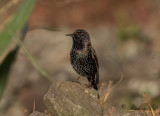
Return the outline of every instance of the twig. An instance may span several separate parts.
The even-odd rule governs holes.
[[[33,113],[35,110],[35,98],[34,96],[33,107]]]

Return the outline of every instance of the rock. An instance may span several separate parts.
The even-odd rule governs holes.
[[[125,116],[153,116],[150,114],[151,115],[144,113],[146,112],[139,111],[135,111],[133,112],[129,112],[122,115]]]
[[[35,111],[28,116],[49,116],[49,115],[36,111]]]
[[[87,87],[83,84],[73,82],[69,82],[57,81],[59,82],[54,82],[47,93],[44,97],[44,101],[46,106],[47,106],[48,110],[52,115],[57,116],[79,116],[101,116],[102,114],[101,106],[100,101],[98,98],[98,91],[94,90],[95,89],[85,88]]]

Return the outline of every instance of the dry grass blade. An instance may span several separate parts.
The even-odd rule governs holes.
[[[113,81],[109,81],[107,93],[106,93],[102,102],[103,105],[106,101],[111,92],[113,88],[112,86],[113,84],[112,85]]]
[[[35,98],[34,96],[33,108],[33,113],[35,110]]]
[[[44,29],[52,31],[60,31],[60,29],[59,28],[48,25],[36,25],[31,27],[30,28],[29,26],[28,31],[31,31],[37,29]]]
[[[151,98],[145,94],[143,96],[144,103],[147,103],[148,104],[152,114],[152,116],[156,116],[154,111],[151,105]]]
[[[6,50],[12,39],[13,38],[17,35],[18,32],[22,27],[25,23],[34,6],[34,5],[36,2],[36,0],[28,0],[24,2],[17,11],[12,19],[5,27],[5,29],[1,32],[0,37],[1,38],[0,41],[0,55],[2,55],[5,50]],[[13,34],[9,34],[10,30],[12,33]],[[1,24],[4,25],[4,23]]]
[[[155,116],[155,113],[150,103],[149,102],[149,106],[151,110],[153,116]]]
[[[0,9],[0,15],[2,15],[6,13],[9,9],[20,2],[22,1],[19,0],[13,0],[9,1],[6,5],[1,8]]]
[[[47,2],[42,0],[39,2],[39,3],[44,5],[48,7],[59,7],[63,6],[67,4],[78,2],[84,1],[82,0],[56,0]]]
[[[160,115],[160,109],[156,109],[155,111],[155,115],[158,116]]]
[[[108,90],[108,91],[105,95],[102,101],[101,100],[101,104],[104,104],[108,98],[113,89],[122,81],[123,77],[123,72],[122,75],[119,81],[113,86],[112,82],[113,84],[113,81],[109,81]]]

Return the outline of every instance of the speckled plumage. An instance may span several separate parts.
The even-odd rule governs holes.
[[[67,34],[67,35],[72,37],[73,41],[72,48],[70,52],[70,61],[72,66],[77,73],[81,76],[87,77],[89,82],[91,82],[91,84],[94,88],[94,89],[98,90],[97,84],[99,83],[99,68],[97,56],[95,51],[91,45],[90,37],[88,33],[84,30],[82,29],[78,29],[72,34]]]

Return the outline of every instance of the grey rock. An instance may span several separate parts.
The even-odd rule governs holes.
[[[36,111],[35,111],[28,116],[49,116],[49,115]]]
[[[153,116],[150,114],[146,114],[145,112],[139,111],[133,111],[135,112],[130,112],[129,114],[129,112],[122,115],[125,116]]]
[[[47,93],[44,97],[44,101],[51,115],[58,116],[101,116],[102,114],[102,112],[100,102],[98,98],[98,93],[96,90],[88,88],[83,84],[73,82],[69,82],[57,81],[59,82],[54,82]]]

